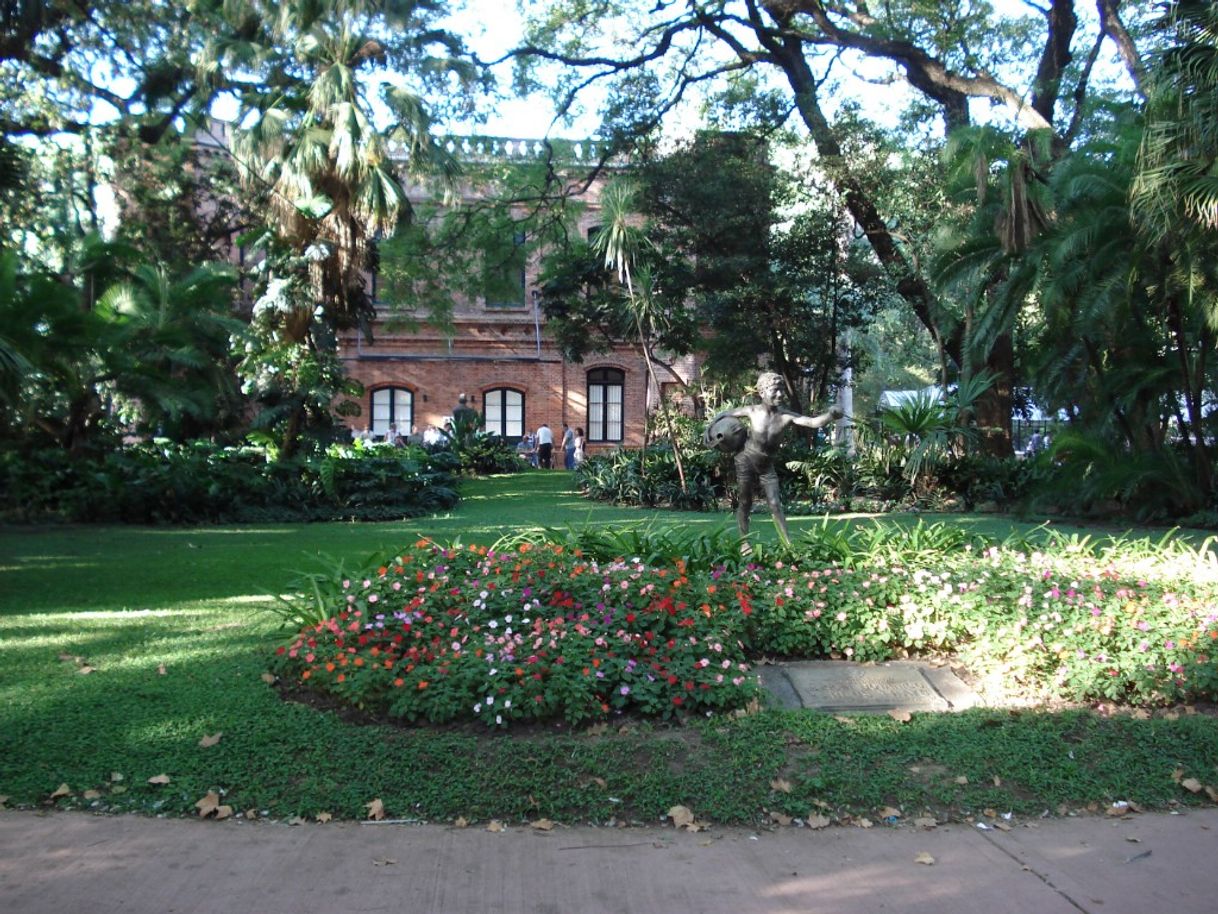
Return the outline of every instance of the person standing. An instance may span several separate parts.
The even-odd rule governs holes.
[[[541,468],[546,469],[552,469],[553,434],[547,424],[542,423],[537,432],[536,438],[537,442],[539,463]]]
[[[576,448],[574,431],[564,422],[562,428],[563,428],[561,442],[564,455],[564,468],[569,471],[575,469],[575,452]]]
[[[586,458],[586,440],[583,428],[576,428],[574,438],[574,465],[578,466],[583,463]]]

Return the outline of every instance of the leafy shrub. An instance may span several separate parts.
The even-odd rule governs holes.
[[[704,448],[683,451],[684,490],[681,485],[673,450],[669,444],[657,444],[642,450],[619,450],[589,457],[577,470],[577,482],[588,497],[617,504],[628,504],[649,507],[667,507],[690,510],[711,510],[717,506],[724,489],[723,477],[719,465],[719,455]]]
[[[498,436],[477,431],[460,440],[455,449],[462,472],[478,475],[486,475],[516,472],[522,469],[524,465],[514,447]]]
[[[399,518],[437,511],[455,505],[455,459],[449,454],[430,455],[421,448],[367,448],[335,445],[322,455],[303,455],[289,461],[268,462],[264,451],[257,448],[222,448],[204,441],[180,445],[160,442],[125,447],[97,458],[75,459],[61,451],[45,450],[26,456],[11,452],[0,453],[0,514],[12,521],[58,518],[63,520],[144,523],[177,523]]]

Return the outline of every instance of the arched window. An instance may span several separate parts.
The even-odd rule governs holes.
[[[611,368],[600,368],[589,371],[587,375],[587,391],[588,417],[587,440],[591,442],[619,442],[623,440],[624,420],[624,371]]]
[[[409,389],[397,387],[385,387],[374,390],[371,395],[371,420],[370,431],[377,436],[387,436],[392,426],[400,436],[404,437],[410,434],[414,423],[413,414],[413,393]]]
[[[487,432],[509,439],[522,437],[525,432],[525,397],[522,392],[509,388],[497,388],[485,392],[483,396],[485,415],[485,428]]]

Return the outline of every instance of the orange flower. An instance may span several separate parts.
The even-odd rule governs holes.
[[[424,690],[429,686],[429,682],[425,680],[421,680],[417,685],[417,690]]]
[[[302,680],[306,680],[312,676],[312,670],[305,670],[302,674]]]
[[[354,660],[354,665],[358,667],[364,665],[364,659],[361,657],[356,657]]]
[[[341,683],[345,681],[345,674],[340,673],[336,678],[336,681]]]
[[[401,688],[404,684],[404,680],[401,678],[396,678],[393,682],[394,687]]]
[[[335,668],[335,664],[332,662],[328,662],[325,666],[326,672],[333,672]]]

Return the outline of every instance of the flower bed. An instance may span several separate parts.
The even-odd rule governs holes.
[[[522,546],[508,553],[477,547],[446,549],[424,540],[369,576],[342,580],[346,606],[332,618],[307,629],[279,652],[284,671],[302,683],[337,696],[359,707],[382,709],[399,718],[437,722],[477,719],[496,727],[516,721],[561,718],[574,724],[622,710],[663,717],[682,712],[736,708],[756,694],[738,635],[743,613],[734,593],[691,579],[682,568],[648,568],[636,563],[599,564],[556,546]]]
[[[1034,696],[1150,704],[1218,697],[1218,603],[1212,566],[1178,567],[1166,558],[1139,568],[1079,554],[1046,555],[1002,549],[956,551],[916,569],[888,563],[868,569],[751,564],[741,570],[647,567],[636,561],[599,562],[557,544],[523,544],[510,551],[446,548],[424,540],[370,574],[341,580],[339,611],[279,649],[280,668],[288,679],[405,720],[480,720],[491,726],[559,718],[575,724],[625,710],[658,717],[742,708],[757,694],[747,657],[758,654],[874,660],[953,653],[980,677],[993,676]]]

